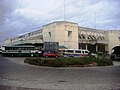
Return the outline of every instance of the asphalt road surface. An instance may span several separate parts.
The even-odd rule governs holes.
[[[0,90],[120,90],[120,67],[119,65],[115,66],[99,67],[64,67],[60,68],[44,67],[34,66],[22,63],[16,63],[17,59],[13,60],[13,61],[9,58],[4,57],[0,56]],[[23,60],[22,59],[24,58],[17,58]]]

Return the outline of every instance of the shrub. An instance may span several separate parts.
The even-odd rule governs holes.
[[[24,62],[27,63],[35,65],[43,66],[58,67],[74,66],[95,66],[93,65],[103,66],[112,65],[111,59],[110,61],[109,58],[103,57],[93,58],[95,57],[85,57],[75,58],[69,57],[67,58],[26,58]]]
[[[96,61],[98,66],[104,66],[113,65],[112,61],[108,58],[105,56],[101,56],[103,57],[98,57]]]
[[[86,57],[82,57],[80,58],[67,58],[65,59],[66,63],[67,66],[72,65],[82,65],[89,64],[93,62],[93,61],[89,59],[91,58]]]
[[[41,58],[36,59],[38,58],[27,58],[23,61],[26,63],[28,63],[34,65],[38,65],[39,63],[39,61]]]
[[[66,64],[64,60],[62,59],[57,58],[57,59],[52,60],[48,65],[48,66],[55,67],[65,67]]]

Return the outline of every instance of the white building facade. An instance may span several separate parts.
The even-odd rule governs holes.
[[[115,46],[120,45],[120,31],[118,30],[99,30],[90,28],[82,27],[78,26],[78,24],[73,22],[59,21],[51,23],[50,24],[44,25],[42,29],[32,32],[10,39],[8,39],[4,41],[4,45],[9,45],[26,44],[30,44],[28,43],[35,44],[44,44],[44,42],[59,42],[59,46],[63,46],[69,49],[87,49],[93,52],[108,52],[109,54],[111,53],[111,49]]]

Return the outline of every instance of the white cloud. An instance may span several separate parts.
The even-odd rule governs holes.
[[[1,34],[2,33],[6,33],[11,35],[8,36],[12,36],[19,35],[20,33],[24,33],[33,31],[40,28],[44,25],[49,23],[53,21],[64,20],[64,0],[2,0],[2,2],[3,4],[0,3],[0,29],[3,31],[0,31],[0,36]],[[104,29],[112,29],[117,27],[117,29],[119,28],[120,14],[119,10],[120,2],[119,0],[65,0],[65,2],[66,20],[71,21],[73,21],[77,23],[81,26],[94,28],[94,24],[96,23],[97,28]],[[93,21],[96,20],[95,22]],[[1,0],[0,1],[1,3]],[[10,33],[7,33],[8,32]]]

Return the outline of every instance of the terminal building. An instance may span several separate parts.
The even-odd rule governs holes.
[[[59,50],[63,50],[67,48],[70,49],[86,49],[92,52],[101,52],[110,54],[113,47],[120,45],[120,31],[118,30],[101,30],[90,28],[82,27],[77,24],[78,23],[63,21],[56,21],[43,26],[42,29],[32,32],[26,34],[10,39],[5,40],[4,42],[4,46],[24,45],[33,45],[38,49],[42,49],[44,44],[44,42],[59,42]]]

